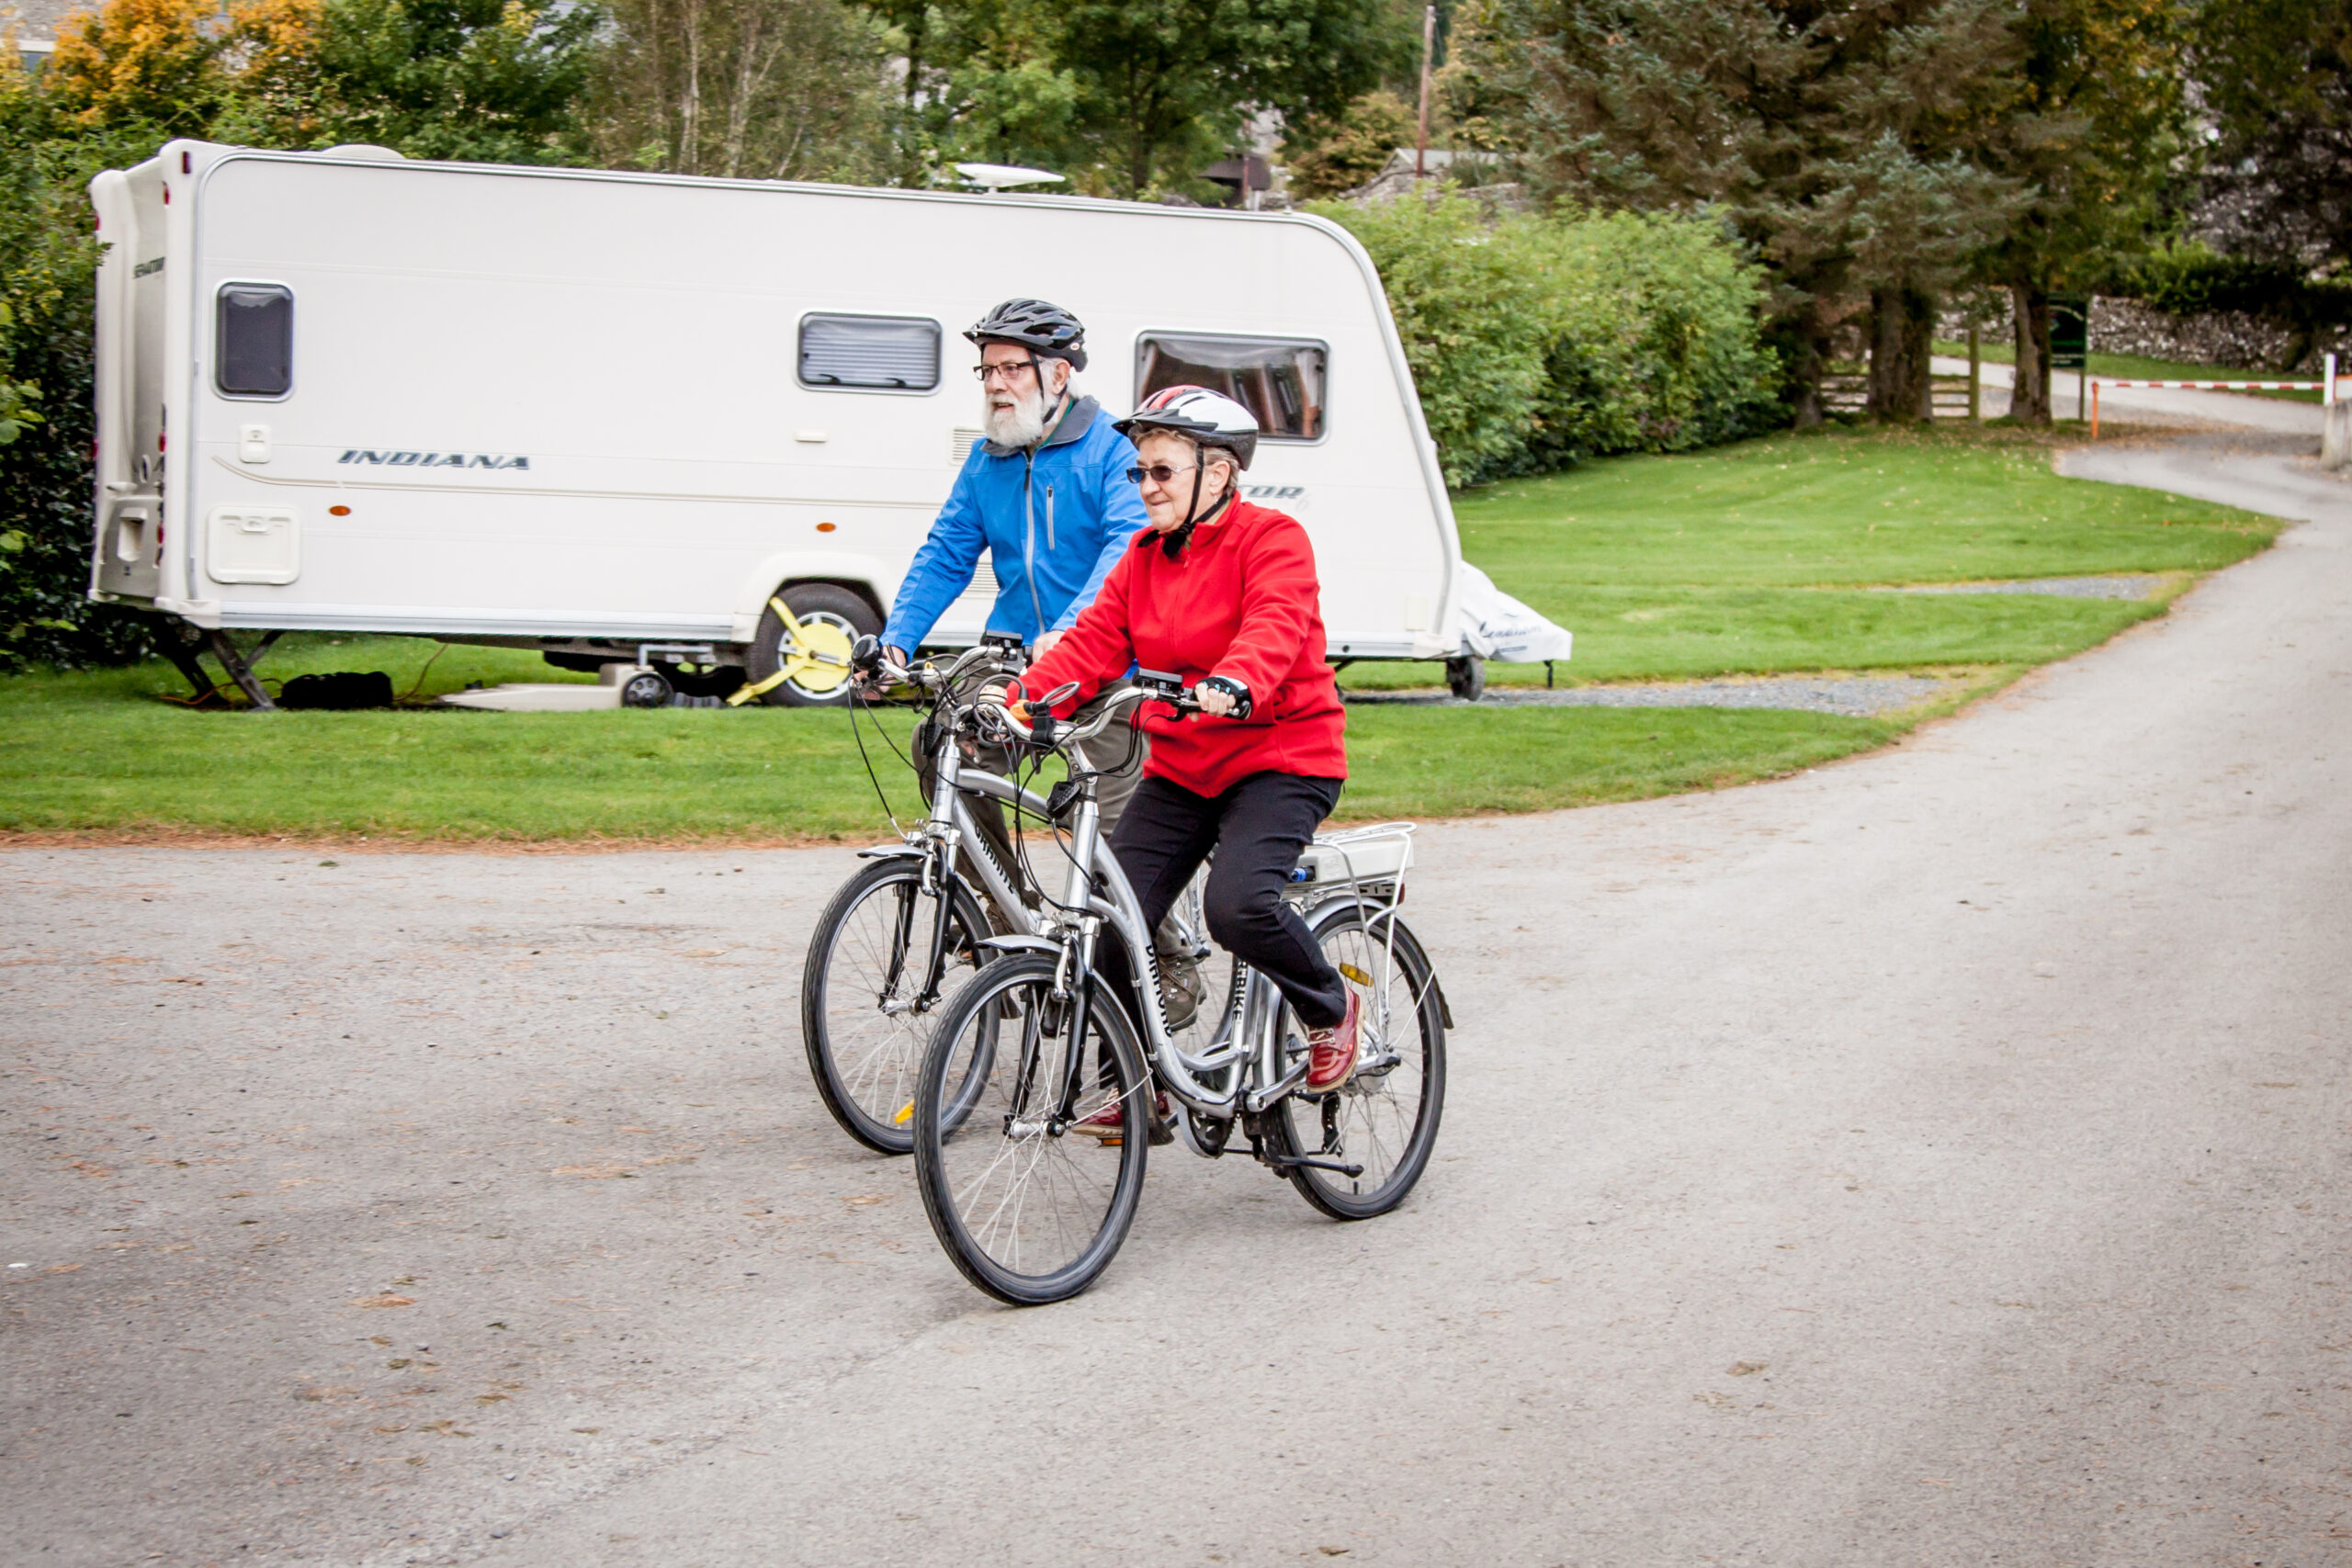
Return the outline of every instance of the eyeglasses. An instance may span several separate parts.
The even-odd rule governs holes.
[[[1196,470],[1200,465],[1188,465],[1182,467],[1173,467],[1164,464],[1155,464],[1148,466],[1134,466],[1125,470],[1129,480],[1139,485],[1148,478],[1153,482],[1164,486],[1170,483],[1180,474]]]
[[[980,365],[973,367],[973,375],[985,386],[992,378],[1000,378],[1008,386],[1017,381],[1023,373],[1035,373],[1038,367],[1038,362],[1034,359],[1010,361],[996,365]]]

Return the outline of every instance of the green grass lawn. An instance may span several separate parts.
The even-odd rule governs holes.
[[[1828,670],[1964,669],[1982,687],[2097,643],[2160,604],[1992,594],[1915,595],[1876,591],[1877,585],[2131,571],[2166,573],[2175,586],[2263,548],[2281,525],[2226,508],[2052,476],[2045,438],[2002,431],[1898,434],[1838,431],[1671,457],[1625,459],[1480,490],[1457,502],[1465,552],[1504,588],[1577,632],[1577,658],[1559,674],[1584,682]],[[126,670],[0,678],[0,832],[281,836],[320,840],[747,841],[875,837],[888,829],[843,712],[765,709],[507,715],[434,708],[357,714],[192,712],[163,700],[186,690],[177,671],[160,661]],[[1355,706],[1348,716],[1352,776],[1340,813],[1350,820],[1539,809],[1710,787],[1778,775],[1882,744],[1915,722],[1766,710]],[[288,637],[260,668],[272,678],[321,670],[383,670],[421,700],[476,682],[567,679],[527,652],[308,634]],[[1348,687],[1434,682],[1435,665],[1353,666],[1341,677]],[[876,767],[902,814],[914,802],[906,772],[866,734]],[[1541,667],[1491,666],[1490,680],[1542,680]],[[903,744],[904,711],[885,726]]]
[[[1830,669],[1883,669],[1940,664],[2036,664],[2069,655],[2161,610],[2163,603],[2010,594],[1908,594],[1882,591],[1895,585],[2133,573],[2178,574],[2179,583],[2265,548],[2280,525],[2251,513],[2157,492],[2064,479],[2051,471],[2049,437],[2021,431],[1838,432],[1770,438],[1702,455],[1621,459],[1563,474],[1484,486],[1455,502],[1464,554],[1505,590],[1577,634],[1576,659],[1555,675],[1584,682]],[[1436,665],[1352,666],[1341,683],[1365,689],[1434,682]],[[1489,682],[1543,680],[1541,667],[1493,666]]]
[[[2136,355],[2094,353],[2086,355],[2090,377],[2143,380],[2321,380],[2318,373],[2285,373],[2202,365]],[[2014,364],[2014,346],[2011,343],[1982,343],[1978,355],[1984,363]],[[2053,372],[2053,395],[2063,390],[2066,396],[2057,400],[2064,411],[2072,413],[2074,371]],[[2244,394],[2316,403],[2322,399],[2318,391],[2279,391]],[[1939,355],[1965,358],[1968,350],[1964,342],[1937,342],[1932,352]]]
[[[176,672],[144,671],[0,682],[0,829],[132,829],[338,840],[613,840],[872,839],[888,827],[843,711],[698,709],[508,716],[454,709],[266,715],[175,711],[143,694],[170,688]],[[1783,773],[1880,743],[1901,727],[1886,722],[1767,711],[1384,708],[1350,713],[1352,778],[1341,814],[1351,819],[1467,815],[1634,798]],[[899,708],[862,728],[868,754],[902,819],[920,810],[907,772],[888,748],[904,748],[911,714]],[[399,638],[300,645],[288,663],[412,670],[423,658]],[[523,654],[466,649],[469,678],[538,678]]]

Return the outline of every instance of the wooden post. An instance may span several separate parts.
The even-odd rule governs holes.
[[[1982,416],[1980,397],[1981,373],[1980,330],[1977,324],[1972,321],[1968,330],[1969,368],[1968,406],[1968,418],[1973,423],[1981,423]]]
[[[2099,412],[2099,384],[2095,382],[2090,384],[2090,439],[2095,442],[2098,437]]]
[[[1426,154],[1428,144],[1436,6],[1431,4],[1425,7],[1422,58],[1419,79],[1415,176],[1418,182],[1426,176]]]

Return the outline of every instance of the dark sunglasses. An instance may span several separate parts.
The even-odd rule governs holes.
[[[1159,484],[1167,485],[1180,474],[1195,470],[1199,465],[1189,465],[1179,468],[1160,463],[1148,466],[1132,466],[1126,471],[1129,481],[1140,485],[1147,478]]]

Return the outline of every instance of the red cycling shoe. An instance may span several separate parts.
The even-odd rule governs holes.
[[[1361,998],[1351,991],[1348,997],[1346,1015],[1341,1022],[1334,1027],[1308,1030],[1306,1039],[1309,1054],[1309,1068],[1301,1087],[1305,1093],[1324,1093],[1338,1088],[1351,1077],[1358,1059]]]

